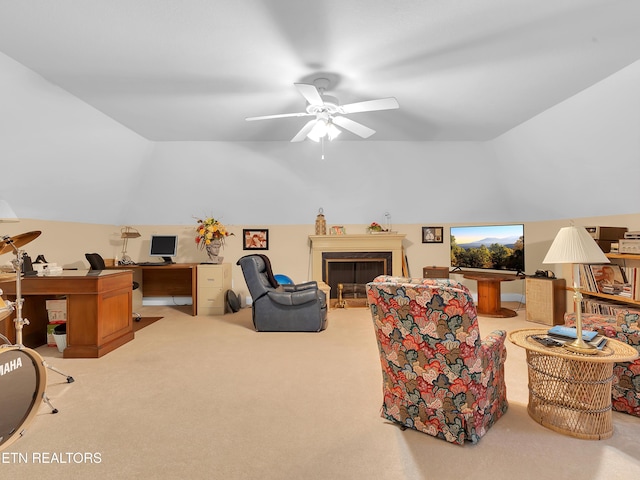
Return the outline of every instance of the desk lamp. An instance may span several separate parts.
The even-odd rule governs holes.
[[[598,352],[596,348],[584,341],[582,337],[582,295],[580,289],[580,264],[605,263],[610,263],[610,261],[584,227],[571,226],[560,229],[543,261],[546,264],[558,264],[563,263],[573,264],[573,285],[576,316],[576,341],[565,343],[564,347],[575,353],[588,354],[594,354]]]
[[[120,263],[125,264],[125,265],[135,263],[131,259],[126,253],[128,241],[129,238],[137,238],[142,235],[135,229],[131,227],[127,226],[121,229],[121,237],[123,240],[123,245],[122,254],[121,258]]]

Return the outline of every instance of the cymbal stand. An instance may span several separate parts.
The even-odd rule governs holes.
[[[13,304],[16,313],[14,321],[16,333],[16,345],[19,347],[25,347],[22,343],[22,331],[24,325],[29,325],[28,319],[22,317],[22,309],[23,301],[21,289],[21,280],[22,274],[23,258],[27,253],[20,250],[15,246],[10,238],[5,236],[3,239],[5,243],[12,246],[16,258],[11,262],[16,275],[16,299]],[[73,377],[66,374],[54,367],[50,365],[43,359],[42,364],[44,367],[66,377],[67,383],[75,382]],[[53,408],[45,394],[43,400],[52,408],[53,413],[57,413],[57,409]]]

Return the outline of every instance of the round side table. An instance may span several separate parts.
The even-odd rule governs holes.
[[[529,380],[529,393],[528,414],[538,423],[557,432],[584,439],[606,439],[613,435],[613,427],[611,409],[611,388],[614,363],[631,361],[638,357],[638,352],[632,347],[616,340],[609,338],[604,348],[595,355],[586,355],[574,353],[560,346],[547,347],[534,340],[532,335],[547,335],[548,329],[525,329],[511,332],[508,336],[510,341],[526,350]]]

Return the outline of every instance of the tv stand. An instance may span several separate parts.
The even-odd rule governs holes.
[[[477,313],[484,316],[500,318],[506,318],[518,316],[516,311],[510,309],[501,307],[501,292],[500,283],[503,281],[510,281],[523,279],[523,276],[490,272],[463,271],[463,270],[459,272],[467,279],[476,280],[478,284],[478,292]]]
[[[175,264],[175,263],[172,258],[172,257],[163,256],[162,258],[165,264],[169,265],[171,264]]]

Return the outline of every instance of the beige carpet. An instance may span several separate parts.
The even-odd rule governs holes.
[[[138,320],[133,322],[133,331],[136,332],[154,323],[162,318],[163,317],[142,317]]]
[[[380,418],[381,378],[377,349],[368,309],[331,310],[329,328],[323,333],[257,333],[252,330],[250,309],[219,317],[191,317],[185,308],[143,307],[142,315],[164,317],[136,334],[135,340],[100,359],[63,359],[54,347],[38,349],[48,362],[76,379],[69,385],[61,375],[49,373],[47,393],[60,412],[53,416],[44,405],[24,436],[0,454],[2,478],[39,479],[296,479],[548,479],[640,479],[640,418],[614,412],[614,436],[601,441],[582,440],[559,434],[537,424],[527,416],[527,376],[524,351],[509,343],[506,370],[510,409],[477,445],[456,446],[418,432],[401,430]],[[481,319],[481,333],[485,335],[495,328],[514,329],[539,326],[524,321],[524,311],[516,319]]]

